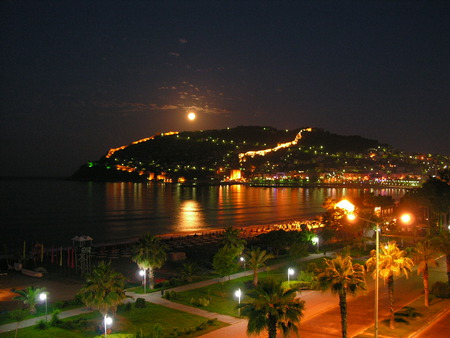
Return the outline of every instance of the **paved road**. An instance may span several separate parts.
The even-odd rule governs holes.
[[[411,336],[411,338],[431,338],[429,337],[438,338],[446,338],[450,337],[450,308],[446,313],[442,314],[438,319],[431,323],[427,328],[415,335]]]

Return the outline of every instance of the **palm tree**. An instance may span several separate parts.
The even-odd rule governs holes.
[[[18,290],[12,289],[12,291],[18,295],[13,298],[13,300],[17,300],[21,301],[28,307],[31,314],[35,314],[36,312],[36,305],[38,298],[41,293],[45,291],[45,288],[38,288],[34,286],[30,286],[24,289],[20,290]]]
[[[390,304],[390,328],[395,329],[394,304],[394,276],[398,276],[405,275],[408,279],[412,267],[414,264],[410,258],[406,257],[406,251],[402,250],[398,248],[395,241],[393,241],[380,246],[382,251],[379,254],[379,268],[378,266],[379,275],[387,285]],[[372,249],[371,256],[366,263],[368,270],[373,270],[373,277],[376,278],[376,251]]]
[[[271,253],[267,253],[266,250],[261,250],[261,248],[257,248],[252,250],[251,250],[248,256],[247,254],[245,258],[248,263],[248,265],[253,271],[253,285],[256,286],[258,285],[258,269],[265,266],[265,262],[270,259],[274,257]]]
[[[139,267],[139,268],[144,270],[146,274],[148,269],[149,281],[149,285],[152,290],[154,287],[154,269],[162,267],[165,262],[167,258],[167,248],[166,244],[161,241],[160,238],[154,236],[150,234],[146,234],[144,237],[140,238],[133,248],[134,253],[133,254],[132,259]]]
[[[243,251],[246,244],[246,240],[240,237],[240,230],[236,228],[231,227],[227,227],[223,233],[223,237],[221,241],[221,245],[229,250],[231,250],[235,251],[235,256],[240,255]]]
[[[238,307],[242,309],[241,314],[248,318],[248,323],[247,332],[250,334],[255,333],[259,333],[267,328],[269,338],[275,338],[277,334],[277,330],[281,329],[285,335],[288,331],[298,332],[298,325],[303,314],[304,306],[304,301],[296,297],[297,288],[293,288],[283,289],[281,281],[276,281],[272,279],[266,279],[260,282],[258,286],[246,295],[254,301],[247,303],[241,303]]]
[[[433,267],[438,265],[434,255],[435,251],[430,241],[424,241],[416,244],[413,254],[413,259],[414,263],[418,264],[418,268],[417,272],[419,276],[421,273],[423,277],[424,295],[424,304],[427,308],[429,305],[429,267]]]
[[[329,290],[334,294],[338,294],[341,318],[342,337],[347,337],[347,294],[355,295],[361,291],[365,291],[367,288],[364,275],[364,267],[359,264],[353,264],[350,256],[337,255],[334,259],[325,259],[326,267],[318,276],[318,287],[324,291]]]
[[[448,284],[450,287],[450,232],[449,232],[445,230],[441,230],[438,235],[432,238],[432,242],[433,246],[441,252],[445,254],[446,258],[447,276]]]
[[[200,270],[198,265],[194,262],[187,262],[183,264],[180,270],[180,277],[188,282],[192,282],[193,280],[193,278],[199,271]]]
[[[110,311],[114,312],[117,310],[117,306],[127,297],[124,290],[125,282],[125,277],[121,274],[113,270],[110,262],[108,263],[101,261],[96,268],[93,269],[91,273],[87,275],[86,281],[87,281],[86,285],[81,288],[78,293],[85,305],[99,310],[100,313],[104,316]]]

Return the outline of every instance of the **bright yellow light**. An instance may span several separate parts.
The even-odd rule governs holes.
[[[337,203],[336,204],[335,206],[338,208],[343,209],[347,212],[349,213],[353,213],[355,209],[355,207],[352,203],[347,200],[344,199]]]
[[[412,220],[412,218],[411,214],[406,213],[406,214],[401,215],[400,218],[401,222],[405,224],[409,224]]]
[[[347,219],[350,221],[352,221],[356,219],[356,215],[352,213],[351,213],[347,215]]]
[[[192,112],[187,115],[188,119],[192,121],[196,119],[196,114]]]

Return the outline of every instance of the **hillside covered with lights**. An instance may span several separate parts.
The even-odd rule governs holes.
[[[401,181],[397,185],[418,182],[434,172],[449,166],[449,157],[426,154],[409,154],[395,150],[391,146],[358,136],[348,136],[336,135],[319,128],[302,128],[291,130],[279,130],[269,127],[242,126],[234,128],[187,132],[171,132],[158,134],[148,138],[136,141],[129,145],[111,149],[98,161],[85,163],[70,179],[79,180],[108,181],[161,181],[171,183],[205,183],[214,184],[230,182],[236,183],[298,185],[302,186],[319,184],[366,183],[386,181]]]

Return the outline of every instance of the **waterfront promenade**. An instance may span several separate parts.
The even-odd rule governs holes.
[[[324,337],[340,337],[340,318],[338,302],[338,297],[333,295],[329,292],[324,292],[309,290],[302,291],[300,297],[306,301],[304,315],[300,327],[300,336],[317,338]],[[161,297],[159,292],[149,293],[144,295],[128,292],[128,296],[145,298],[147,301],[194,314],[210,319],[215,318],[230,325],[204,335],[205,338],[246,337],[247,320],[230,316],[210,312],[197,308],[169,301]],[[367,275],[368,293],[355,297],[348,296],[348,337],[354,337],[373,325],[374,280]],[[401,278],[396,279],[395,309],[397,310],[409,304],[422,295],[422,279],[414,272],[409,279]],[[181,292],[188,290],[207,286],[218,282],[217,278],[168,289],[167,291]],[[380,321],[388,316],[388,300],[384,285],[380,282]],[[432,270],[432,275],[439,280],[444,274],[445,260],[442,256],[439,260],[441,266]],[[64,318],[88,312],[85,307],[61,313],[60,317]],[[16,329],[16,322],[0,326],[0,333]],[[44,317],[39,317],[20,323],[20,327],[31,326]],[[235,279],[251,273],[251,270],[231,275],[231,279]],[[299,260],[306,261],[323,256],[322,254],[314,254]],[[449,323],[439,321],[440,326],[449,327]],[[270,266],[272,270],[280,267],[285,263]],[[411,332],[417,337],[424,336],[419,332]],[[450,309],[450,301],[446,300],[446,301]],[[439,338],[439,332],[433,336]],[[266,336],[261,333],[261,337]]]

